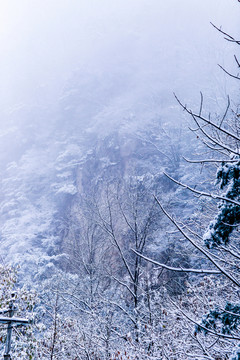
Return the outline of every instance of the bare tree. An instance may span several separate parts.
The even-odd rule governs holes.
[[[240,308],[239,304],[240,270],[239,234],[237,230],[240,222],[240,136],[239,107],[233,107],[228,96],[226,109],[216,121],[204,113],[203,94],[201,98],[199,111],[195,112],[181,102],[175,94],[176,99],[182,108],[192,117],[194,125],[191,130],[196,138],[201,141],[214,156],[210,158],[199,158],[187,161],[191,163],[210,164],[218,167],[216,183],[215,191],[209,191],[202,184],[191,186],[175,179],[171,175],[165,174],[168,178],[191,193],[195,198],[212,200],[215,204],[215,213],[212,213],[207,227],[203,233],[201,223],[198,231],[195,227],[188,226],[177,219],[163,206],[158,197],[154,198],[163,212],[185,240],[190,243],[205,260],[202,267],[191,268],[187,269],[183,267],[168,267],[145,256],[145,260],[150,261],[160,267],[179,272],[186,271],[191,273],[212,274],[216,277],[215,282],[222,290],[215,299],[202,318],[189,314],[187,309],[175,304],[183,316],[196,325],[196,335],[201,332],[216,339],[215,345],[213,341],[210,352],[202,351],[208,359],[217,359],[212,354],[219,343],[218,339],[229,342],[227,348],[223,345],[220,351],[222,357],[229,358],[229,348],[231,349],[232,355],[231,359],[240,359],[240,351],[238,346],[234,356],[233,351],[234,346],[239,344],[240,338]],[[215,26],[215,28],[223,34],[227,40],[239,45],[239,41]],[[239,75],[233,75],[225,69],[222,69],[231,76],[239,80]],[[234,55],[237,66],[239,67],[238,59]],[[144,254],[137,254],[144,259]]]

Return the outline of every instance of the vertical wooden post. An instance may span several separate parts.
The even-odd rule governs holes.
[[[11,348],[11,343],[12,329],[13,325],[11,321],[8,323],[7,332],[7,336],[5,349],[4,360],[11,360],[10,352]],[[10,301],[9,308],[9,316],[11,319],[14,313],[14,310],[13,301]]]
[[[7,325],[7,335],[5,349],[3,357],[4,360],[11,360],[10,352],[11,350],[11,342],[12,332],[13,326],[26,326],[32,322],[27,319],[17,317],[13,317],[16,308],[12,299],[9,304],[9,309],[5,309],[1,311],[0,310],[0,315],[8,313],[10,315],[6,316],[0,316],[0,323]]]

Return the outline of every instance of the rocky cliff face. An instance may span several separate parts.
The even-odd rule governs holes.
[[[117,84],[113,77],[107,83],[98,78],[91,79],[78,75],[70,81],[58,103],[50,107],[20,106],[6,115],[5,130],[2,134],[1,151],[1,204],[0,213],[2,258],[6,261],[21,264],[23,272],[31,274],[39,273],[45,276],[51,273],[56,265],[65,263],[64,258],[72,255],[79,243],[79,227],[85,212],[86,202],[91,203],[97,199],[99,206],[105,202],[107,188],[111,186],[116,198],[117,187],[121,193],[126,184],[136,184],[149,194],[160,193],[167,202],[175,186],[163,175],[163,171],[167,171],[177,178],[182,175],[181,154],[185,140],[180,125],[176,126],[176,120],[166,118],[168,104],[163,105],[162,100],[156,105],[156,98],[141,95],[137,90],[130,95],[124,84]]]

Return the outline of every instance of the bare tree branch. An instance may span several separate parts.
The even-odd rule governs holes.
[[[219,64],[218,65],[226,74],[235,79],[240,80],[240,77],[236,75],[234,75],[226,70],[224,67]]]
[[[217,274],[217,275],[221,274],[221,271],[204,269],[200,269],[184,268],[180,267],[178,268],[169,266],[165,264],[161,263],[158,262],[148,257],[143,255],[144,254],[139,253],[133,249],[131,249],[134,253],[145,260],[165,269],[178,272],[186,272],[202,274]]]
[[[227,339],[236,340],[240,341],[240,337],[239,336],[223,334],[207,328],[199,323],[193,319],[187,314],[175,303],[170,299],[171,303],[189,320],[201,328],[205,331],[218,337]]]
[[[225,39],[228,41],[234,42],[235,43],[239,45],[240,45],[240,41],[237,40],[229,34],[225,32],[220,28],[215,25],[211,22],[210,22],[213,27],[217,30],[224,35],[225,35]]]
[[[159,201],[156,197],[154,197],[159,206],[163,212],[176,227],[183,236],[196,248],[203,254],[204,254],[206,258],[210,260],[210,262],[216,266],[229,280],[239,287],[240,287],[240,284],[238,280],[230,274],[220,265],[214,260],[210,253],[203,248],[199,245],[192,239],[188,236],[178,224],[163,207]]]
[[[164,172],[165,175],[171,180],[177,184],[181,186],[186,189],[190,190],[190,191],[199,195],[200,196],[204,196],[209,197],[213,199],[216,199],[225,201],[231,203],[235,205],[240,206],[240,202],[234,200],[226,197],[215,194],[203,192],[204,191],[199,191],[191,187],[176,180],[166,173]]]
[[[189,163],[199,163],[197,164],[206,163],[233,163],[237,161],[236,159],[230,159],[226,160],[220,159],[207,159],[191,160],[184,157],[182,158]]]
[[[240,137],[236,135],[235,134],[228,131],[217,124],[213,123],[211,120],[204,117],[198,114],[194,113],[189,109],[188,110],[187,106],[182,104],[182,103],[176,95],[174,92],[174,95],[177,101],[182,108],[195,119],[196,118],[197,118],[203,121],[209,125],[210,125],[214,128],[215,128],[223,133],[228,136],[229,136],[238,141],[240,141]]]

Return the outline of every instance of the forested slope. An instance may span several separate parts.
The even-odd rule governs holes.
[[[110,40],[111,58],[104,54],[97,67],[94,59],[76,69],[65,81],[57,98],[47,100],[47,87],[38,88],[38,100],[32,97],[2,112],[2,126],[0,148],[1,181],[0,230],[2,267],[0,273],[0,307],[5,315],[11,300],[20,305],[15,310],[18,316],[34,317],[26,331],[18,327],[13,334],[12,356],[21,359],[172,359],[239,359],[239,323],[238,265],[239,183],[239,111],[235,83],[228,84],[226,70],[221,74],[208,68],[211,53],[216,57],[214,45],[204,53],[201,70],[194,70],[194,82],[190,75],[198,54],[188,45],[188,35],[173,47],[164,40],[164,33],[157,35],[157,16],[150,11],[153,21],[147,34],[152,37],[153,50],[149,54],[150,44],[140,21],[128,30],[121,23],[122,35],[116,39],[130,38],[132,46],[120,41],[121,52],[114,53],[118,46]],[[240,45],[236,39],[218,29],[233,45]],[[0,341],[2,351],[6,338],[5,329],[1,329]],[[179,98],[169,92],[170,83],[179,93]],[[195,94],[199,84],[203,84],[204,95]],[[231,101],[223,96],[228,89],[233,90]],[[181,21],[176,19],[176,25],[182,35]],[[175,34],[172,29],[169,33],[170,39]],[[179,69],[184,69],[184,78]],[[235,63],[240,66],[236,56]]]

